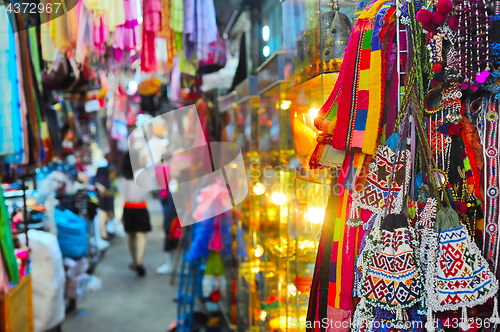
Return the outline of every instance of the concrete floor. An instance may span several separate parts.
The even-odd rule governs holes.
[[[146,332],[167,331],[171,323],[176,319],[177,307],[173,299],[177,297],[178,285],[170,286],[170,276],[160,276],[155,273],[156,267],[164,263],[165,257],[163,250],[162,216],[160,202],[152,199],[148,203],[154,231],[148,234],[148,247],[144,264],[147,270],[147,276],[139,279],[134,272],[128,269],[130,259],[126,240],[122,238],[112,239],[111,246],[98,266],[94,274],[102,279],[102,289],[86,295],[78,300],[76,311],[68,315],[62,326],[62,332]],[[119,210],[116,217],[120,215]]]

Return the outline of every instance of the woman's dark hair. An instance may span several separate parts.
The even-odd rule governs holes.
[[[134,178],[132,165],[131,160],[130,152],[126,152],[126,153],[123,158],[122,164],[121,175],[122,176],[126,179],[133,180]]]

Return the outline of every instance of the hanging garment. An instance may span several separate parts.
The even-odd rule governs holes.
[[[343,186],[344,182],[355,183],[359,178],[364,166],[365,155],[360,153],[349,153],[337,179],[332,179],[333,188],[331,198],[332,208],[329,220],[324,219],[327,228],[323,231],[321,241],[325,248],[320,252],[322,256],[321,261],[322,266],[316,268],[319,273],[314,275],[313,284],[321,283],[321,288],[311,289],[311,297],[317,298],[318,303],[314,303],[316,309],[309,311],[308,320],[310,315],[315,315],[314,320],[321,320],[325,319],[342,322],[345,326],[345,322],[349,322],[353,314],[353,302],[352,293],[354,282],[354,268],[359,238],[363,236],[363,232],[358,232],[358,228],[347,225],[352,199],[353,191]],[[350,169],[352,173],[347,174]]]
[[[40,36],[42,52],[42,56],[43,60],[49,62],[54,61],[59,50],[57,48],[54,40],[51,36],[51,28],[53,23],[50,22],[50,13],[44,12],[40,14],[40,22],[41,20],[40,31],[41,31]],[[51,3],[51,0],[44,0],[39,3],[43,4],[46,9],[47,5]]]
[[[108,23],[108,27],[110,32],[114,32],[118,26],[125,24],[126,20],[124,0],[106,0],[108,3],[108,9],[107,13]]]
[[[29,153],[30,156],[29,163],[34,163],[39,161],[43,158],[42,140],[40,136],[40,129],[41,117],[38,106],[38,97],[33,89],[35,81],[32,64],[31,54],[29,48],[28,34],[26,30],[22,30],[17,32],[19,40],[20,53],[17,53],[21,61],[22,74],[23,78],[24,92],[28,114],[28,140],[30,148]],[[24,18],[19,13],[14,15],[17,26],[24,26],[25,24]]]
[[[78,40],[79,23],[80,13],[82,2],[78,1],[76,5],[64,15],[66,19],[68,39],[70,43],[72,48],[76,47]]]
[[[197,39],[197,17],[198,13],[196,11],[196,0],[184,0],[184,4],[183,13],[184,17],[183,38],[183,49],[184,57],[188,59],[192,59],[195,55],[195,47]]]
[[[161,24],[161,28],[158,34],[166,39],[167,45],[168,58],[167,63],[168,67],[171,67],[173,64],[173,58],[177,55],[177,51],[174,45],[174,33],[170,26],[171,14],[171,0],[162,0]]]
[[[107,20],[107,16],[101,16],[93,15],[94,25],[94,30],[93,28],[94,36],[93,40],[94,42],[94,49],[95,55],[99,55],[102,56],[105,52],[107,43],[109,39],[109,32]]]
[[[184,20],[184,5],[183,0],[171,0],[170,23],[170,27],[174,33],[174,45],[178,52],[183,52],[183,42]]]
[[[326,134],[332,136],[331,145],[334,149],[342,151],[349,150],[360,151],[373,156],[376,152],[384,101],[382,97],[385,93],[386,61],[386,50],[391,47],[391,42],[386,42],[386,36],[393,34],[395,15],[395,1],[379,0],[363,11],[357,21],[349,41],[339,75],[333,90],[315,119],[315,126]],[[316,150],[311,159],[315,167],[321,164],[321,155],[328,151],[324,149]],[[323,145],[325,141],[331,143],[325,140],[318,145]]]
[[[94,46],[94,22],[92,12],[85,7],[86,6],[81,6],[80,11],[79,25],[77,45],[75,53],[75,60],[79,63],[84,63],[86,56],[90,53]]]
[[[160,29],[161,21],[161,12],[162,8],[160,0],[152,0],[144,2],[143,17],[144,17],[143,28],[143,43],[141,51],[141,70],[146,73],[156,72],[157,67],[155,45],[156,35]]]
[[[125,16],[125,23],[117,27],[115,31],[114,38],[113,47],[115,50],[115,57],[117,61],[123,59],[123,53],[132,50],[136,49],[137,46],[141,44],[140,27],[138,21],[137,4],[137,0],[124,0]]]
[[[0,86],[3,92],[4,98],[0,99],[0,131],[1,135],[0,140],[0,156],[13,155],[16,151],[16,139],[18,138],[20,126],[20,116],[19,89],[16,83],[17,77],[16,51],[13,32],[4,6],[1,6],[0,11],[0,63],[6,69],[0,72]]]
[[[22,140],[22,147],[20,150],[20,155],[16,158],[15,154],[5,159],[8,160],[16,160],[20,163],[27,164],[29,160],[29,154],[30,150],[29,137],[28,114],[28,106],[26,98],[25,89],[24,79],[23,74],[23,64],[21,56],[17,56],[17,63],[18,83],[20,103],[21,114]],[[15,32],[15,43],[16,55],[21,54],[21,49],[20,34]]]
[[[178,102],[182,101],[181,90],[181,80],[180,61],[179,57],[175,57],[173,60],[173,65],[171,73],[170,86],[170,99],[174,102]]]
[[[58,15],[56,10],[52,10],[49,14],[49,33],[54,42],[54,47],[58,50],[65,50],[71,47],[71,43],[68,34],[68,28],[67,21],[65,15]],[[56,8],[59,1],[57,0],[51,0],[52,8]]]
[[[312,284],[311,283],[307,317],[307,321],[315,322],[320,321],[324,318],[332,317],[332,311],[328,305],[329,299],[329,288],[334,285],[335,280],[330,279],[331,269],[336,267],[331,261],[333,254],[333,245],[335,215],[339,202],[339,197],[335,194],[333,189],[337,179],[334,176],[331,183],[330,194],[325,212],[325,218],[323,223],[316,261]],[[338,316],[349,316],[343,315],[338,309]],[[318,327],[312,331],[321,331]]]
[[[20,277],[17,262],[14,251],[14,245],[12,237],[12,232],[10,222],[9,215],[6,208],[3,195],[3,191],[0,186],[0,239],[1,253],[6,264],[6,267],[8,272],[9,278],[12,283],[17,284]]]

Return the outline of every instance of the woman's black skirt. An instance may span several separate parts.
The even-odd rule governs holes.
[[[147,209],[143,208],[126,208],[125,206],[123,213],[123,220],[124,228],[126,233],[132,233],[141,232],[143,233],[151,231],[150,217]]]

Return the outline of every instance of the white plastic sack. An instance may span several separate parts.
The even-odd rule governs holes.
[[[29,243],[31,250],[30,256],[31,262],[34,320],[34,332],[40,332],[45,331],[55,327],[63,321],[65,317],[64,295],[65,281],[65,275],[62,256],[56,236],[50,233],[34,230],[28,230]],[[25,243],[25,239],[20,238],[25,234],[21,234],[19,239]]]
[[[88,291],[89,275],[85,273],[79,275],[75,277],[68,277],[66,284],[66,290],[65,288],[66,297],[72,299],[76,299],[80,298],[85,295]]]

